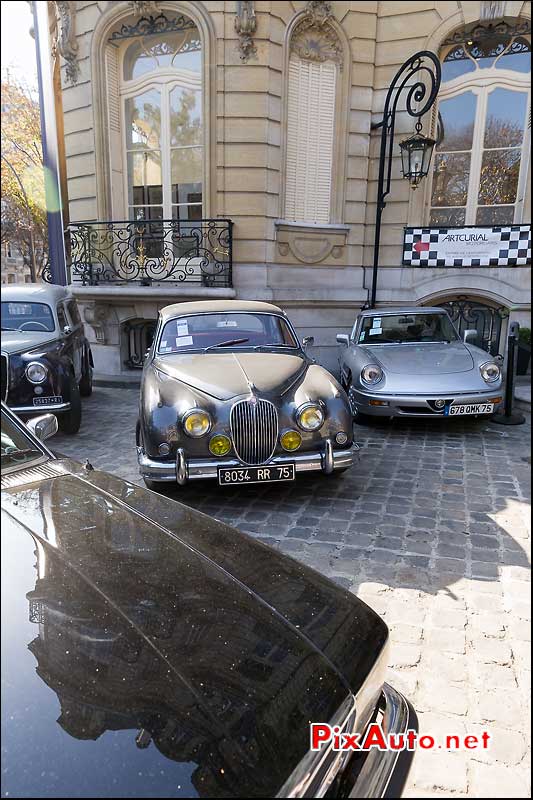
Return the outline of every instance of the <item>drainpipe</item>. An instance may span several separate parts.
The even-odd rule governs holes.
[[[40,107],[41,130],[45,185],[45,196],[47,219],[51,283],[66,286],[68,282],[64,239],[58,155],[58,143],[49,30],[48,3],[37,0],[32,4],[37,61],[37,71]]]

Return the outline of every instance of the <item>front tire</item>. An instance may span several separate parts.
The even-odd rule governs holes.
[[[78,432],[81,424],[81,413],[82,415],[80,390],[76,381],[75,376],[71,373],[69,382],[70,396],[70,401],[71,407],[69,411],[58,416],[58,428],[64,433],[72,435]]]

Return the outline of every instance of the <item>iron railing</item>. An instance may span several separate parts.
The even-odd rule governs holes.
[[[206,219],[187,222],[171,220],[118,221],[71,223],[67,230],[67,245],[71,282],[87,286],[118,284],[138,284],[144,286],[162,283],[193,283],[209,287],[232,287],[232,221],[228,219]]]

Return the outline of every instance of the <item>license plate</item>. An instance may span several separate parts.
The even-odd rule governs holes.
[[[472,404],[452,405],[446,408],[445,415],[450,416],[468,415],[487,414],[493,413],[494,409],[494,404],[490,403],[483,403],[479,404]]]
[[[62,396],[51,396],[47,397],[33,397],[33,406],[54,405],[59,405],[63,403],[63,399]]]
[[[288,464],[263,467],[248,467],[218,468],[218,479],[220,485],[229,485],[271,482],[290,481],[295,480],[295,466],[293,462]]]

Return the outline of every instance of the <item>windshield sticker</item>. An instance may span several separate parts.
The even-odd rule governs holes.
[[[237,321],[235,320],[222,320],[218,322],[217,323],[217,328],[233,327],[237,327]]]
[[[178,337],[185,337],[189,335],[188,322],[186,321],[178,321],[176,327],[176,333]]]
[[[161,342],[161,346],[162,348],[166,348],[168,345],[168,344],[167,340],[165,340]]]
[[[365,337],[365,332],[361,332],[359,338],[359,342],[360,342],[364,341]]]
[[[373,328],[369,331],[369,335],[377,335],[382,333],[382,328],[380,327],[378,328]]]
[[[159,351],[161,353],[167,353],[172,352],[172,348],[167,346],[162,346]]]
[[[183,336],[175,339],[176,345],[176,347],[180,347],[189,346],[193,344],[193,337],[191,336]]]
[[[381,328],[381,318],[379,317],[375,317],[377,318],[373,318],[372,328]]]

